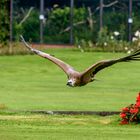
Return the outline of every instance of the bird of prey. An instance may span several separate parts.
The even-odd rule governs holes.
[[[34,48],[33,48],[29,45],[27,43],[24,39],[23,36],[20,36],[21,40],[28,49],[34,53],[40,56],[49,60],[54,63],[63,70],[66,74],[68,78],[67,85],[71,87],[82,86],[83,86],[89,83],[89,82],[93,82],[95,80],[94,78],[96,74],[97,73],[101,70],[105,68],[110,66],[119,62],[127,62],[133,60],[140,60],[140,50],[138,50],[131,54],[124,57],[118,58],[119,59],[103,60],[98,62],[92,65],[84,71],[82,72],[75,71],[73,67],[59,59],[47,53],[45,53]]]

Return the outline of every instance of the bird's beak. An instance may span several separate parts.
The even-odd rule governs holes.
[[[73,87],[69,81],[66,85],[72,87]]]

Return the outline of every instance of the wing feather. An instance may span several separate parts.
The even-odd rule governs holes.
[[[101,61],[96,63],[87,69],[82,73],[83,76],[87,76],[94,77],[95,74],[101,70],[114,64],[118,61],[116,60],[103,60]]]
[[[136,61],[140,61],[140,49],[131,54],[127,56],[116,59],[109,60],[105,60],[98,62],[95,64],[94,64],[87,69],[82,73],[83,78],[85,78],[89,76],[92,77],[94,77],[95,74],[101,70],[110,66],[116,63],[121,62],[128,62],[133,60]]]
[[[62,69],[68,76],[72,73],[74,72],[74,70],[70,65],[55,57],[50,55],[51,54],[45,53],[43,52],[31,47],[31,46],[27,44],[27,43],[24,39],[22,35],[20,36],[21,40],[28,49],[34,53],[40,56],[49,60],[54,63]]]

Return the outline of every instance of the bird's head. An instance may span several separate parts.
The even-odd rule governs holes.
[[[71,87],[75,87],[76,85],[75,84],[75,80],[74,79],[70,79],[67,81],[67,85]]]

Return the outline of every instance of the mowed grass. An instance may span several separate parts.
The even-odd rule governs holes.
[[[93,115],[94,116],[82,115],[46,115],[26,113],[22,112],[22,110],[66,110],[110,111],[118,111],[123,107],[135,102],[135,98],[140,89],[139,87],[140,83],[140,62],[124,63],[117,64],[98,73],[96,77],[99,81],[94,82],[82,87],[71,88],[66,86],[67,79],[64,73],[56,66],[52,63],[35,55],[19,55],[15,56],[1,56],[0,59],[0,127],[0,140],[72,140],[135,140],[139,139],[139,125],[119,125],[119,115],[102,117]],[[104,53],[90,52],[82,53],[76,50],[68,49],[49,49],[46,51],[65,61],[75,67],[75,69],[81,71],[97,61],[104,59],[116,58],[127,54],[121,53]],[[22,113],[10,113],[11,108],[13,110],[20,110]],[[1,110],[5,108],[6,110]]]
[[[140,62],[128,62],[116,64],[109,68],[105,69],[98,73],[96,77],[99,81],[94,82],[82,87],[77,87],[73,88],[66,86],[67,78],[64,72],[51,62],[38,56],[34,55],[16,55],[14,56],[1,56],[0,59],[0,104],[5,105],[8,109],[23,110],[75,110],[106,111],[119,111],[123,107],[135,102],[134,101],[136,96],[140,89]],[[76,50],[70,49],[48,49],[47,52],[54,55],[70,64],[77,70],[81,71],[85,69],[94,63],[100,60],[105,59],[110,59],[118,57],[128,55],[123,53],[114,53],[92,52],[88,52],[82,53]]]
[[[64,116],[60,115],[47,115],[17,114],[5,114],[1,115],[0,116],[0,136],[1,140],[54,140],[105,140],[138,140],[140,135],[139,130],[139,125],[120,125],[118,120],[118,116],[98,117],[100,116],[72,116],[68,115]]]

